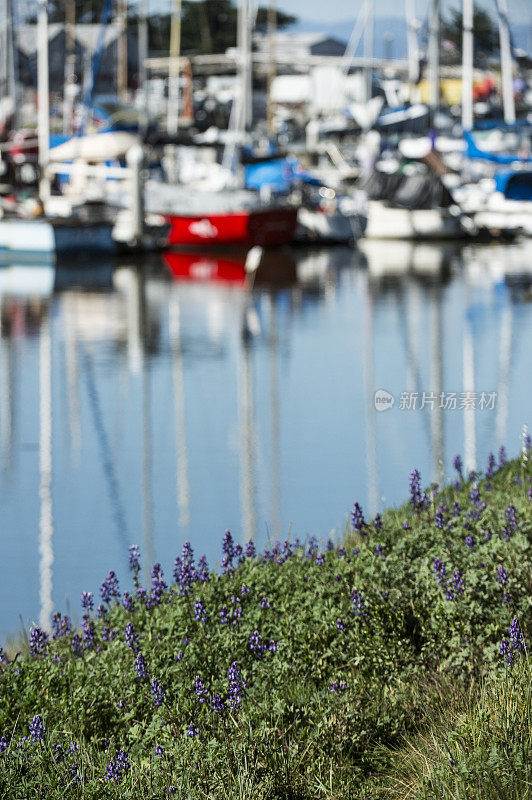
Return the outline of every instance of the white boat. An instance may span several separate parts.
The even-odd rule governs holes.
[[[112,236],[112,224],[108,222],[85,222],[79,223],[75,220],[21,220],[1,219],[0,224],[0,257],[4,260],[15,253],[19,258],[24,256],[39,257],[43,255],[59,255],[74,252],[113,252],[115,245]]]
[[[495,174],[494,179],[485,179],[475,184],[465,185],[456,190],[462,206],[471,216],[478,228],[510,234],[521,233],[527,236],[532,236],[532,169],[526,169],[508,170]]]
[[[453,207],[449,208],[410,209],[390,206],[381,201],[373,200],[368,202],[368,217],[365,237],[372,239],[425,240],[452,239],[461,238],[471,235],[472,230],[467,228],[467,224],[459,210]]]

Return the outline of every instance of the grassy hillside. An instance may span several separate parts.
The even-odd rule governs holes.
[[[130,550],[132,584],[124,593],[111,571],[96,595],[82,593],[83,628],[73,631],[69,618],[54,614],[52,636],[36,628],[29,634],[29,653],[0,657],[0,797],[21,798],[278,798],[480,797],[525,797],[530,780],[530,700],[515,711],[519,736],[511,721],[527,661],[523,654],[531,613],[532,472],[527,441],[519,459],[508,463],[503,452],[489,462],[485,475],[464,476],[458,460],[456,483],[440,491],[433,487],[423,491],[416,471],[410,477],[409,502],[369,522],[357,503],[343,542],[276,542],[257,555],[252,544],[240,547],[225,533],[220,567],[215,573],[185,545],[168,576],[155,564],[145,581],[135,545]],[[507,788],[517,782],[522,792],[490,793],[496,773]],[[523,752],[514,758],[503,731]],[[490,724],[480,739],[463,731],[483,730],[486,718]],[[470,789],[469,773],[481,788]]]

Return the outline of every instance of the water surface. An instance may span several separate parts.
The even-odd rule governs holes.
[[[110,567],[126,581],[127,547],[138,542],[147,565],[159,560],[168,575],[173,560],[186,538],[215,565],[224,529],[229,528],[239,542],[252,538],[262,547],[269,538],[339,535],[355,499],[369,515],[406,496],[409,470],[418,467],[426,484],[450,474],[453,455],[462,452],[469,468],[484,467],[489,452],[504,444],[515,454],[523,423],[530,423],[532,312],[529,266],[532,244],[450,247],[365,242],[359,250],[285,251],[269,256],[250,287],[240,254],[154,257],[138,264],[130,261],[51,265],[0,266],[1,347],[0,352],[0,638],[15,633],[21,622],[46,621],[52,609],[77,611],[81,589],[96,591]],[[394,396],[394,405],[383,412],[374,406],[377,389]],[[448,400],[456,392],[456,409]]]

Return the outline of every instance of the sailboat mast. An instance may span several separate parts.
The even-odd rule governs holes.
[[[473,0],[463,0],[463,20],[462,24],[463,28],[462,65],[462,129],[465,131],[471,131],[473,127],[473,17],[474,5]]]
[[[148,41],[147,0],[139,0],[138,11],[138,87],[142,93],[142,106],[139,112],[139,128],[143,137],[147,131],[149,114],[147,76]]]
[[[504,121],[508,124],[512,124],[516,122],[515,106],[513,92],[511,43],[510,36],[507,4],[506,0],[497,0],[497,6],[499,21],[500,55],[501,61],[501,71]]]
[[[75,76],[75,31],[76,15],[75,0],[66,0],[65,11],[65,36],[66,52],[64,78],[63,111],[63,132],[66,134],[71,132],[72,124]]]
[[[405,0],[405,11],[407,23],[407,42],[408,64],[408,78],[411,85],[415,84],[418,76],[418,52],[417,29],[415,14],[415,9],[414,0]]]
[[[37,51],[38,55],[37,70],[38,116],[37,114],[38,128],[39,163],[41,173],[39,192],[41,201],[46,199],[50,193],[50,185],[45,173],[48,161],[50,130],[49,115],[49,73],[48,50],[48,25],[47,4],[46,0],[39,0],[39,5],[37,29]]]
[[[251,35],[250,12],[249,0],[241,0],[239,7],[237,38],[237,43],[239,74],[239,116],[237,128],[242,138],[244,138],[244,133],[251,125],[252,118],[251,97],[252,82],[251,59]]]
[[[123,102],[127,100],[128,77],[127,60],[127,0],[118,0],[118,13],[119,35],[117,43],[117,84],[118,96]]]
[[[171,22],[169,72],[168,98],[167,117],[167,131],[169,135],[175,136],[178,132],[179,118],[179,89],[180,67],[181,37],[181,26],[182,0],[173,0],[173,10]]]
[[[272,97],[273,82],[276,76],[276,45],[277,23],[277,10],[275,0],[271,0],[268,9],[268,31],[269,53],[268,79],[267,86],[267,125],[268,135],[273,138],[275,134],[274,121],[274,109]]]
[[[366,63],[365,70],[365,96],[367,102],[372,98],[373,83],[373,69],[374,47],[374,0],[366,0],[366,20],[364,34],[364,59]]]
[[[428,73],[429,107],[431,111],[433,125],[435,112],[437,111],[439,104],[439,50],[440,44],[439,40],[440,34],[440,0],[430,0],[429,23],[428,65]]]

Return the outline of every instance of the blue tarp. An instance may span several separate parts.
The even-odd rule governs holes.
[[[518,162],[527,163],[532,162],[532,158],[520,158],[517,154],[507,153],[489,153],[491,152],[481,150],[476,144],[471,134],[468,131],[464,132],[464,136],[467,146],[467,156],[472,159],[483,159],[497,164],[506,165]]]
[[[272,191],[281,193],[289,191],[295,182],[300,181],[311,184],[321,185],[320,181],[304,170],[296,159],[283,158],[245,166],[245,180],[246,188],[258,190],[265,186],[269,187]]]
[[[496,186],[496,191],[503,193],[506,198],[510,200],[527,201],[532,201],[532,171],[508,171],[499,173],[495,175]]]

